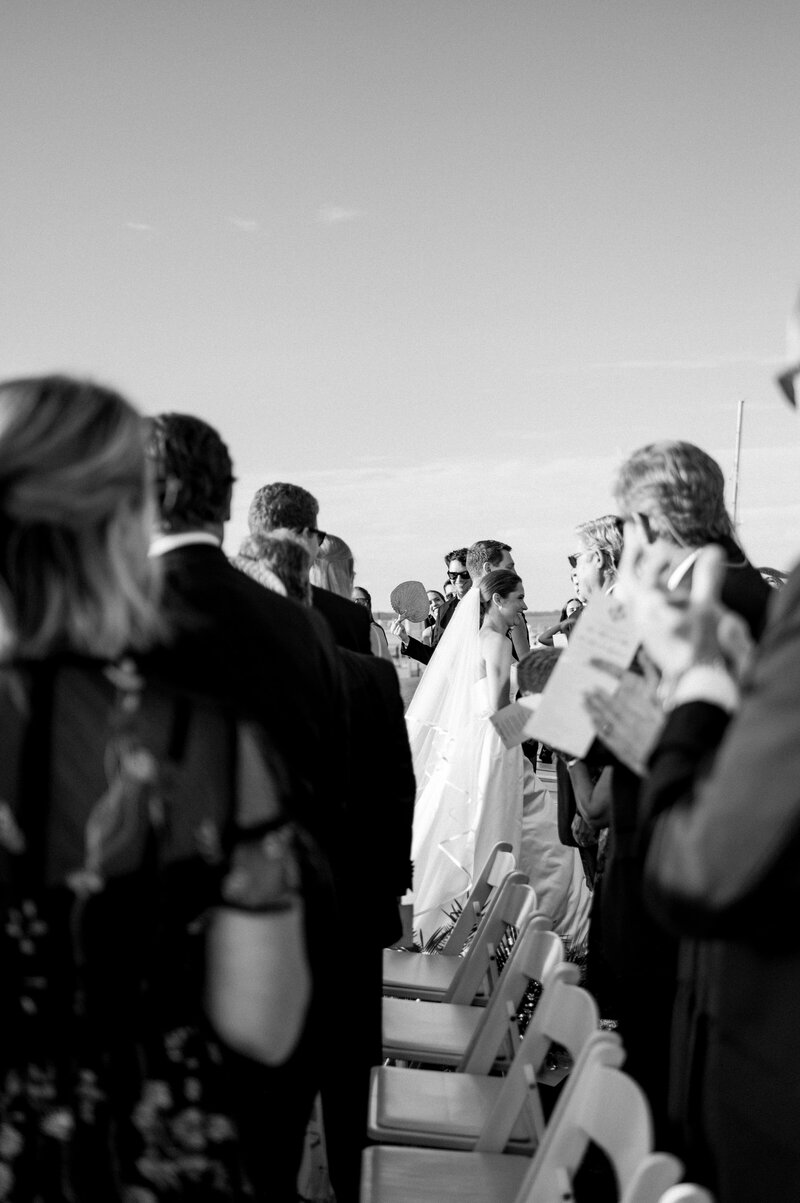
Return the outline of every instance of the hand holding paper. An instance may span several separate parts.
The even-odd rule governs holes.
[[[632,672],[625,672],[614,695],[602,690],[590,691],[584,698],[586,709],[601,740],[619,760],[640,776],[644,775],[647,760],[664,726],[665,716],[652,684],[643,677]]]

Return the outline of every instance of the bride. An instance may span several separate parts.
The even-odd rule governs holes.
[[[417,782],[412,848],[414,926],[424,943],[439,929],[450,925],[454,905],[463,903],[492,846],[501,839],[511,843],[519,867],[528,874],[537,895],[538,909],[550,917],[555,930],[575,945],[585,940],[590,896],[584,881],[577,850],[559,844],[555,798],[541,786],[519,747],[506,749],[489,720],[491,714],[509,703],[512,646],[507,634],[525,608],[523,582],[514,572],[504,569],[489,572],[460,602],[411,703],[406,716]]]

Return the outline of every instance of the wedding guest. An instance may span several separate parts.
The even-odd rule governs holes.
[[[231,563],[263,586],[305,605],[311,605],[311,588],[309,578],[311,558],[306,545],[293,531],[277,529],[270,535],[249,536],[243,541],[238,555],[231,558]]]
[[[429,603],[429,611],[424,621],[424,630],[422,634],[422,642],[427,646],[431,646],[432,633],[436,624],[436,620],[439,610],[445,605],[445,598],[439,591],[433,590],[426,590]]]
[[[375,619],[372,610],[372,600],[370,595],[364,587],[356,586],[352,593],[352,600],[358,604],[363,606],[368,610],[370,617],[370,634],[372,655],[391,660],[391,655],[388,645],[388,641],[383,627]]]
[[[576,529],[576,550],[567,557],[571,568],[574,572],[579,598],[586,602],[596,593],[609,593],[613,590],[623,545],[623,522],[617,515],[610,514],[581,524]]]
[[[393,623],[391,630],[400,640],[401,654],[425,664],[429,662],[444,632],[454,615],[456,607],[472,586],[472,579],[466,565],[467,548],[457,548],[445,554],[444,559],[447,569],[447,574],[452,596],[439,610],[432,630],[429,646],[409,635],[402,617]]]
[[[698,1029],[694,1017],[708,1007],[705,964],[697,961],[696,950],[686,950],[679,960],[677,941],[649,917],[642,903],[644,858],[637,836],[643,779],[624,763],[613,763],[609,790],[611,818],[607,863],[602,888],[604,946],[618,986],[618,1020],[627,1051],[626,1068],[647,1093],[663,1147],[674,1147],[675,1134],[667,1111],[670,1036],[678,988],[685,1047]],[[770,588],[747,559],[736,537],[724,500],[725,478],[717,462],[699,447],[682,441],[665,441],[640,448],[620,467],[613,490],[624,519],[626,548],[632,555],[649,548],[663,560],[663,585],[677,600],[689,590],[695,564],[704,546],[721,546],[725,559],[722,600],[745,620],[754,639],[763,631]],[[607,717],[595,707],[593,715],[601,741]]]
[[[150,508],[141,419],[122,397],[107,388],[59,376],[13,380],[0,384],[0,725],[3,832],[0,1004],[2,1019],[3,1194],[16,1200],[75,1198],[91,1203],[136,1198],[190,1197],[232,1203],[246,1196],[241,1144],[233,1119],[234,1092],[202,1010],[208,970],[204,951],[206,918],[234,897],[268,942],[274,934],[275,902],[293,914],[299,903],[282,868],[264,893],[262,830],[285,828],[279,760],[262,760],[255,741],[248,742],[260,787],[256,794],[236,771],[235,742],[241,728],[227,708],[172,685],[143,679],[128,656],[165,637],[165,622],[158,609],[157,564],[148,558]],[[264,1020],[273,1031],[277,1059],[292,1051],[305,1008],[298,978],[288,999],[280,983],[281,1014],[268,1009],[268,983],[253,966],[252,985],[264,989]],[[259,1134],[263,1157],[281,1156],[266,1128]],[[261,892],[257,905],[239,892],[241,884]]]
[[[172,641],[149,655],[153,671],[234,706],[239,714],[256,721],[281,757],[287,778],[288,804],[294,817],[314,836],[331,862],[340,851],[342,820],[349,797],[350,739],[347,698],[341,666],[328,627],[317,614],[262,586],[229,563],[220,546],[229,514],[234,473],[228,449],[216,429],[192,415],[169,413],[150,419],[147,450],[153,470],[157,511],[151,554],[164,578],[163,610],[172,625]],[[327,887],[311,877],[306,883],[306,926],[310,947],[314,985],[310,1010],[296,1049],[284,1066],[266,1067],[247,1057],[228,1053],[226,1059],[235,1082],[237,1115],[250,1155],[248,1170],[255,1187],[273,1199],[293,1199],[307,1121],[321,1080],[319,1061],[324,1007],[324,986],[328,977],[326,931],[333,905]],[[275,1148],[263,1156],[263,1132],[271,1131]]]
[[[566,603],[561,612],[558,622],[540,632],[537,638],[537,644],[546,647],[565,647],[571,632],[584,605],[579,598],[571,598]]]
[[[258,489],[250,505],[248,520],[251,535],[255,537],[273,534],[277,529],[286,528],[296,533],[305,543],[313,564],[327,533],[317,527],[319,508],[317,500],[306,490],[299,486],[283,482],[275,482]],[[369,619],[362,608],[354,605],[350,599],[350,589],[343,595],[311,583],[312,605],[320,612],[329,624],[338,646],[365,653],[370,653]]]
[[[348,545],[338,536],[327,533],[319,546],[316,558],[311,562],[310,579],[312,585],[332,592],[343,598],[352,599],[352,593],[354,577],[354,556]]]

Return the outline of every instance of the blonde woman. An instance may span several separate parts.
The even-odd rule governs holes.
[[[246,1190],[223,1064],[203,1016],[205,916],[223,899],[251,910],[269,898],[235,892],[246,878],[249,889],[265,881],[260,871],[228,876],[228,859],[262,854],[239,829],[231,786],[236,770],[230,718],[215,705],[143,681],[126,654],[144,649],[164,634],[155,604],[157,587],[148,553],[151,515],[141,419],[121,396],[97,385],[55,376],[0,383],[0,883],[0,1009],[3,1019],[0,1089],[4,1139],[0,1148],[0,1189],[9,1203],[27,1200],[240,1200]],[[280,799],[274,779],[262,763],[252,822],[281,826]],[[283,881],[281,902],[290,905],[290,891]]]

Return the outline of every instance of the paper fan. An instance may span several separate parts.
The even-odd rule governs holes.
[[[390,602],[395,612],[412,622],[422,622],[427,617],[429,610],[429,603],[425,586],[419,581],[412,580],[400,583],[393,590],[390,596]]]

